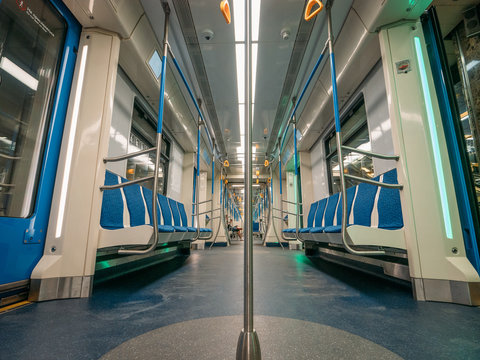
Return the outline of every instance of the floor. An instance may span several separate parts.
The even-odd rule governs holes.
[[[258,334],[263,351],[263,358],[292,359],[292,355],[274,358],[268,352],[276,341],[278,346],[288,347],[292,342],[298,344],[313,331],[313,342],[318,335],[318,344],[311,343],[311,354],[305,346],[299,350],[306,354],[304,358],[363,358],[362,344],[378,345],[378,358],[384,358],[382,350],[406,359],[480,359],[480,308],[438,303],[421,303],[413,300],[410,289],[333,264],[306,258],[302,252],[254,246],[255,289],[254,310],[258,317]],[[178,338],[200,351],[207,342],[217,344],[236,342],[229,333],[222,330],[229,323],[239,335],[243,308],[243,241],[229,247],[195,251],[189,258],[176,260],[97,285],[90,299],[61,300],[34,304],[0,315],[0,359],[81,359],[118,358],[114,353],[136,343],[141,344],[150,338],[163,339]],[[334,338],[350,347],[357,340],[359,345],[350,356],[328,352],[322,354],[319,349]],[[157,353],[159,359],[174,359]],[[197,358],[210,358],[205,354]]]

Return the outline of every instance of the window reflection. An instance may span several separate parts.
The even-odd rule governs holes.
[[[347,115],[343,121],[342,128],[343,144],[350,147],[367,151],[371,151],[371,144],[368,130],[365,106],[363,98]],[[370,156],[343,151],[343,161],[345,173],[356,176],[366,178],[374,178],[374,173],[373,162]],[[334,131],[326,140],[327,160],[327,165],[330,182],[330,193],[336,193],[341,191],[340,180],[340,170],[337,152],[335,132]],[[360,182],[350,179],[345,179],[347,188],[358,184]]]
[[[130,135],[128,152],[130,153],[154,147],[156,143],[156,125],[153,119],[135,103],[132,120],[132,126]],[[155,159],[155,152],[128,159],[127,164],[126,179],[133,180],[140,178],[154,175]],[[164,136],[162,136],[162,149],[161,153],[160,166],[158,170],[158,185],[159,193],[166,195],[167,180],[170,148],[170,141]],[[146,187],[152,189],[152,181],[141,184]]]

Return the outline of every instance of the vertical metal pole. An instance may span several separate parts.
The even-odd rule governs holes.
[[[342,202],[342,234],[345,234],[347,226],[347,206],[346,187],[344,173],[344,169],[342,145],[342,139],[340,117],[339,112],[338,97],[335,62],[334,52],[332,23],[331,12],[333,1],[329,1],[327,5],[328,37],[330,60],[332,87],[332,94],[333,100],[335,121],[336,137],[336,143],[340,174],[340,179]]]
[[[199,193],[200,185],[199,187],[200,167],[200,162],[201,140],[201,127],[203,124],[201,113],[199,112],[197,127],[197,166],[195,186],[195,203],[196,203],[195,207],[196,219],[196,234],[193,240],[196,241],[200,236],[200,214]],[[199,98],[198,101],[199,107],[201,107],[201,101]]]
[[[292,118],[292,121],[294,125],[294,130],[293,134],[294,138],[294,155],[295,177],[295,191],[296,213],[296,228],[295,232],[296,240],[300,240],[299,235],[299,224],[300,226],[299,219],[300,221],[299,215],[300,211],[299,206],[299,198],[300,194],[299,190],[298,171],[298,163],[297,140],[297,130],[296,117],[295,114]],[[295,100],[294,98],[293,103],[295,106]]]
[[[253,308],[253,261],[252,212],[252,119],[251,93],[252,95],[251,70],[251,0],[245,0],[245,30],[246,34],[245,55],[245,134],[245,183],[245,226],[244,233],[245,239],[244,244],[245,248],[244,253],[244,326],[240,334],[237,346],[236,360],[246,360],[261,359],[260,345],[257,334],[254,329]]]
[[[122,247],[118,252],[118,254],[130,255],[137,254],[145,254],[151,252],[157,247],[158,241],[158,217],[157,204],[158,182],[158,172],[160,165],[162,138],[163,119],[164,107],[165,86],[166,72],[166,66],[168,50],[168,31],[170,10],[168,4],[164,5],[165,19],[164,28],[163,53],[160,84],[159,106],[157,127],[156,148],[156,157],[155,162],[153,183],[152,200],[152,214],[153,236],[152,234],[153,242],[147,249],[143,250],[123,249]]]

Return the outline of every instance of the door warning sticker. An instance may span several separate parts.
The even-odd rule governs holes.
[[[40,20],[40,19],[33,11],[28,5],[26,0],[16,0],[18,6],[20,10],[25,12],[45,33],[47,33],[53,37],[55,37],[55,35],[48,27],[45,23]]]

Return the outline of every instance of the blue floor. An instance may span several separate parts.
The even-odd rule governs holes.
[[[34,304],[0,315],[0,359],[97,359],[110,350],[127,340],[160,327],[183,321],[201,318],[241,314],[243,310],[243,243],[229,247],[195,252],[186,260],[175,260],[169,263],[146,269],[96,286],[90,299],[63,300]],[[336,265],[317,260],[313,262],[304,256],[302,252],[255,246],[254,252],[255,286],[255,314],[292,318],[320,323],[353,333],[374,342],[407,359],[480,359],[480,308],[438,303],[424,303],[413,301],[410,289]]]

